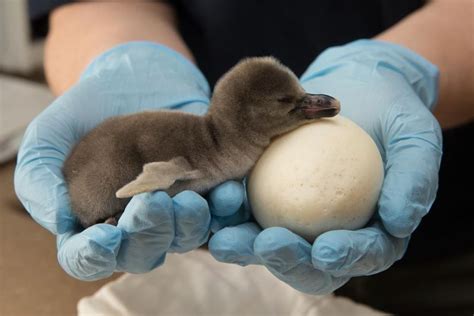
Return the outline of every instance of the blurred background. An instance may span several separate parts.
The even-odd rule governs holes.
[[[0,162],[5,162],[14,156],[26,124],[45,106],[53,99],[44,82],[44,77],[42,71],[43,45],[47,30],[47,22],[48,16],[35,9],[34,3],[38,4],[38,1],[16,0],[0,0],[0,102]]]
[[[42,68],[43,47],[48,28],[48,10],[67,1],[61,0],[0,0],[0,315],[75,315],[77,302],[82,297],[92,294],[109,280],[89,283],[76,280],[68,276],[57,264],[55,237],[33,221],[21,205],[14,194],[13,181],[14,159],[24,131],[29,121],[55,99],[46,84]]]

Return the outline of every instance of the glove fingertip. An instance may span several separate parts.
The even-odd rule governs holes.
[[[418,226],[422,218],[427,212],[426,208],[419,204],[414,206],[407,202],[401,203],[397,201],[402,199],[392,194],[385,194],[383,191],[379,203],[379,211],[378,213],[385,229],[393,236],[399,238],[405,238],[411,235]],[[404,212],[401,210],[409,210],[410,212],[406,211]]]
[[[278,250],[282,247],[286,245],[289,240],[283,237],[288,235],[289,231],[287,229],[280,227],[272,227],[264,230],[257,236],[254,246],[254,250],[257,256],[264,258]]]
[[[271,268],[280,273],[285,273],[289,270],[299,265],[303,262],[310,262],[311,245],[301,237],[282,227],[272,227],[266,229],[259,234],[256,239],[254,245],[254,250],[255,254],[264,265]]]
[[[120,245],[122,238],[122,231],[117,227],[113,225],[105,224],[97,224],[91,227],[95,230],[89,229],[85,229],[86,234],[91,236],[95,242],[99,244],[103,247],[112,250],[116,253]]]
[[[184,191],[174,196],[173,200],[175,221],[175,237],[169,251],[172,252],[183,253],[197,248],[203,244],[208,240],[211,218],[207,201],[200,195],[193,191]]]
[[[120,230],[114,226],[106,224],[99,224],[91,227],[80,233],[75,235],[60,243],[60,247],[58,253],[58,260],[62,268],[70,275],[78,279],[88,281],[92,281],[109,277],[115,271],[116,265],[116,257],[120,247],[122,234]]]
[[[287,229],[282,227],[271,227],[262,231],[258,236],[255,242],[256,243],[255,248],[261,248],[262,250],[266,250],[270,249],[272,251],[277,250],[282,247],[285,247],[298,244],[302,244],[309,245],[309,243],[301,237]]]
[[[236,254],[232,246],[232,241],[228,239],[228,235],[226,233],[224,229],[212,236],[208,244],[208,248],[213,257],[217,260],[221,262],[228,262],[232,261],[232,257]]]
[[[327,232],[318,237],[312,249],[312,262],[314,267],[327,272],[336,277],[345,276],[352,276],[371,275],[387,269],[397,260],[402,257],[406,249],[408,239],[400,239],[389,236],[380,223],[375,222],[372,226],[357,230],[340,230]]]
[[[388,223],[382,220],[384,227],[390,234],[391,235],[398,238],[406,238],[410,236],[416,229],[421,221],[421,219],[418,220],[410,222],[409,223],[405,222],[401,225],[397,225],[397,223]]]
[[[350,245],[352,242],[336,231],[331,231],[319,236],[316,240],[312,248],[312,262],[314,267],[324,271],[337,270],[341,268],[344,264],[348,255],[348,247],[343,245]]]
[[[238,264],[244,266],[250,264],[255,264],[259,262],[253,253],[254,241],[260,229],[254,223],[249,223],[234,227],[224,228],[212,236],[208,244],[209,250],[212,255],[217,261]]]
[[[207,201],[200,195],[193,191],[183,191],[175,196],[172,200],[173,200],[173,207],[175,211],[175,217],[177,222],[189,224],[186,228],[194,230],[198,228],[203,230],[208,231],[209,229],[211,218]]]
[[[195,192],[190,190],[186,190],[177,194],[172,198],[174,201],[179,203],[183,205],[186,205],[191,208],[206,208],[208,204],[207,202],[202,196]]]
[[[244,188],[242,184],[236,181],[228,181],[220,185],[210,192],[209,196],[209,200],[211,208],[213,215],[224,217],[225,216],[229,216],[237,212],[241,206],[244,200],[245,196],[245,192]]]
[[[162,209],[160,208],[172,209],[173,205],[173,203],[172,198],[165,192],[161,191],[157,191],[155,192],[150,192],[142,194],[140,194],[136,196],[138,200],[154,209]]]
[[[161,191],[156,192],[139,194],[133,197],[127,205],[124,212],[120,218],[117,227],[127,232],[135,232],[147,229],[153,229],[156,225],[156,223],[161,223],[161,228],[165,229],[173,227],[174,231],[174,224],[173,202],[169,195]],[[173,230],[173,232],[169,234],[175,235]]]

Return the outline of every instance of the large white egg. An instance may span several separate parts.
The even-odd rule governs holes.
[[[275,139],[265,151],[252,170],[247,183],[248,196],[253,213],[258,223],[264,228],[276,226],[284,227],[311,241],[323,232],[339,229],[357,229],[363,227],[372,216],[377,202],[384,177],[383,163],[379,152],[374,142],[366,132],[350,120],[339,115],[330,119],[322,119],[314,123],[308,124]]]

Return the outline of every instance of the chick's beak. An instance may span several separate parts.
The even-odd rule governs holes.
[[[327,117],[332,117],[338,114],[340,110],[340,102],[336,99],[328,95],[322,94],[308,94],[307,92],[295,109],[302,112],[307,119],[313,119]]]

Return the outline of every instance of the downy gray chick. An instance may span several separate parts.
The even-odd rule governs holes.
[[[133,195],[162,189],[172,196],[184,190],[191,190],[203,194],[213,187],[227,180],[244,178],[273,138],[319,118],[336,116],[340,109],[339,101],[329,96],[305,93],[296,76],[287,68],[271,57],[245,58],[224,75],[216,85],[208,113],[204,117],[176,111],[145,112],[108,119],[87,134],[73,150],[64,165],[63,172],[68,185],[72,209],[84,228],[103,221],[114,224]]]

